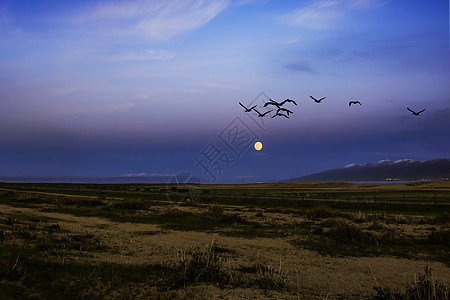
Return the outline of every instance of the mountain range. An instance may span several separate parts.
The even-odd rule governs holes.
[[[393,180],[406,181],[429,180],[444,180],[450,178],[450,159],[437,159],[420,161],[408,159],[402,159],[397,161],[389,160],[382,160],[378,162],[361,164],[355,163],[347,165],[341,168],[332,169],[317,173],[290,179],[289,181],[305,182],[318,181],[378,181]]]

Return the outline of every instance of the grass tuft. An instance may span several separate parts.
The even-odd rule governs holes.
[[[374,287],[377,293],[373,299],[376,300],[446,300],[450,299],[450,288],[445,284],[434,280],[432,274],[431,267],[427,265],[423,274],[419,274],[415,279],[414,283],[408,287],[404,293],[398,291],[394,291],[388,288],[383,287],[379,286]]]
[[[329,218],[337,216],[337,213],[336,213],[329,207],[325,205],[320,205],[307,212],[307,217],[311,219],[325,218]]]
[[[215,282],[223,285],[230,282],[232,277],[230,272],[227,271],[224,266],[224,261],[222,257],[223,249],[218,246],[216,242],[212,241],[211,244],[203,248],[198,248],[188,251],[179,251],[177,254],[178,261],[176,267],[178,271],[174,280],[174,286],[185,286],[189,284],[201,282]]]

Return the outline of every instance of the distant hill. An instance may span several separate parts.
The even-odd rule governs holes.
[[[389,160],[384,160],[374,163],[368,163],[362,164],[354,163],[341,168],[327,170],[322,172],[295,178],[289,181],[365,181],[382,181],[387,180],[414,181],[423,179],[430,180],[440,180],[443,178],[450,178],[450,159],[437,159],[421,161],[416,161],[408,159],[404,159],[395,161]]]
[[[0,182],[32,183],[100,183],[104,184],[123,183],[179,183],[179,184],[186,183],[199,183],[200,179],[188,173],[172,174],[154,174],[148,175],[144,172],[139,174],[123,174],[122,176],[114,177],[91,177],[69,176],[55,176],[51,177],[35,176],[30,175],[26,176],[12,175],[0,175]]]

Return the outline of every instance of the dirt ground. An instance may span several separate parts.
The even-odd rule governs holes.
[[[168,263],[175,258],[178,250],[210,244],[214,240],[220,246],[231,250],[223,255],[230,268],[250,266],[256,262],[262,262],[274,268],[280,268],[286,275],[292,288],[286,291],[270,291],[254,288],[218,287],[212,284],[203,284],[191,286],[178,292],[177,297],[182,298],[185,293],[203,295],[204,298],[231,299],[257,299],[262,298],[285,299],[361,299],[375,295],[374,286],[379,285],[400,290],[414,281],[413,274],[422,272],[427,264],[431,265],[435,279],[450,285],[450,268],[440,262],[431,262],[426,259],[416,260],[391,257],[339,257],[325,256],[313,251],[293,246],[289,241],[289,237],[257,238],[248,238],[228,237],[213,232],[162,230],[159,225],[116,222],[97,217],[82,217],[56,212],[46,212],[36,208],[13,207],[0,203],[0,213],[50,218],[49,224],[58,224],[65,231],[77,234],[91,233],[110,249],[105,252],[91,252],[81,255],[76,250],[69,254],[74,259],[85,262],[97,263],[102,261],[123,264]],[[139,298],[139,290],[147,288],[143,286],[133,289],[134,297]],[[283,219],[276,214],[265,214],[266,218]]]

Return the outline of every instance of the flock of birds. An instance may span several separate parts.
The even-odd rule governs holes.
[[[292,111],[283,107],[282,106],[286,103],[291,101],[294,105],[298,105],[295,101],[291,99],[287,99],[281,102],[277,102],[271,99],[269,99],[269,101],[264,104],[263,107],[266,107],[270,105],[271,105],[277,108],[276,113],[271,117],[274,118],[278,116],[282,116],[289,119],[289,115],[294,113]],[[267,111],[263,113],[261,113],[256,109],[257,105],[255,105],[250,108],[245,107],[240,101],[239,104],[243,107],[245,112],[249,112],[254,111],[258,114],[258,117],[263,117],[273,111],[273,109]]]
[[[268,102],[264,103],[263,107],[267,107],[270,105],[276,107],[276,113],[270,118],[281,117],[289,118],[290,114],[293,114],[293,111],[290,110],[283,107],[282,106],[286,103],[290,102],[297,106],[297,103],[293,100],[289,98],[281,102],[277,102],[271,99],[270,98]],[[253,109],[258,115],[258,117],[263,117],[270,113],[275,110],[274,109],[266,111],[263,113],[261,113],[256,109],[257,105],[251,106],[253,107],[248,108],[240,102],[238,103],[243,107],[245,112],[250,113]],[[407,106],[407,110],[411,112],[413,115],[417,116],[426,109],[416,112],[414,111]],[[323,98],[318,99],[310,95],[310,98],[317,103],[321,103],[326,97],[321,97]],[[362,105],[361,101],[353,100],[348,103],[349,106],[358,104]]]

